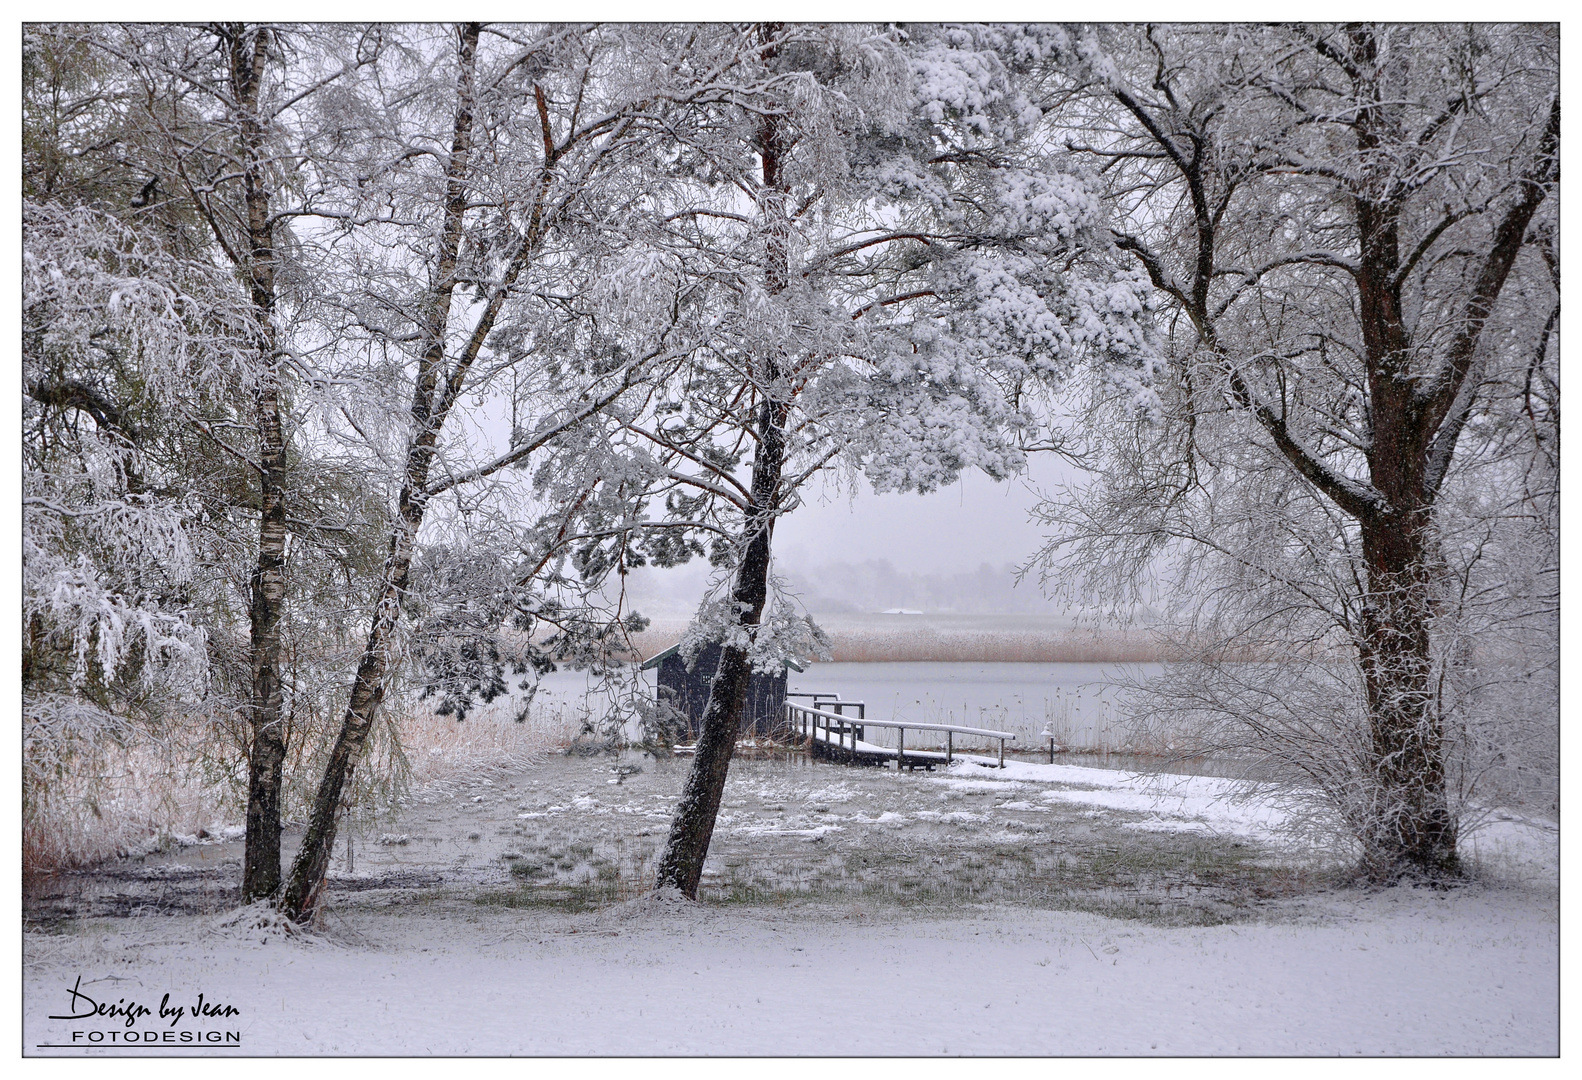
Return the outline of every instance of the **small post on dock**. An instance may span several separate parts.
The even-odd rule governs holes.
[[[953,761],[953,732],[947,729],[947,766]]]
[[[904,761],[904,728],[898,728],[898,735],[897,772],[901,771]]]

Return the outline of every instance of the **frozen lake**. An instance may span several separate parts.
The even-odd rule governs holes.
[[[871,662],[867,663],[816,663],[803,673],[789,672],[788,690],[838,692],[844,700],[865,702],[867,717],[883,720],[911,720],[923,723],[952,722],[1016,732],[1021,747],[1043,746],[1038,734],[1050,723],[1061,745],[1084,749],[1118,749],[1122,742],[1125,714],[1118,685],[1127,679],[1152,676],[1162,670],[1159,664],[976,662]],[[561,670],[544,678],[537,700],[579,712],[590,684],[583,673]],[[651,687],[653,672],[643,674]],[[598,711],[597,696],[589,706]]]

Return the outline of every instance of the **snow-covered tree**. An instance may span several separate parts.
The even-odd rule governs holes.
[[[61,28],[53,36],[86,49],[95,63],[102,97],[115,117],[115,169],[149,177],[132,204],[152,228],[161,220],[179,228],[171,236],[230,265],[252,303],[252,364],[241,376],[252,397],[250,437],[230,428],[199,425],[217,451],[242,459],[254,474],[258,538],[248,589],[248,805],[242,893],[249,897],[271,896],[281,886],[280,830],[287,705],[281,670],[288,587],[288,551],[293,538],[322,532],[302,515],[291,525],[291,426],[288,414],[302,287],[309,275],[294,251],[290,223],[316,193],[300,182],[308,102],[374,57],[367,32],[351,27],[273,27],[259,24],[221,23],[202,27],[143,25]]]
[[[579,598],[564,602],[532,587],[586,530],[580,519],[605,501],[594,496],[613,481],[593,466],[610,455],[577,455],[578,432],[643,384],[651,367],[673,353],[671,313],[634,325],[615,301],[589,311],[582,295],[608,265],[611,237],[634,198],[634,158],[664,135],[659,116],[701,90],[673,76],[690,58],[658,50],[664,34],[633,27],[467,25],[382,31],[383,61],[328,102],[345,121],[344,134],[318,159],[336,196],[314,211],[323,236],[344,269],[336,347],[322,365],[327,387],[374,359],[382,375],[371,384],[408,396],[399,408],[386,396],[380,424],[378,391],[336,405],[344,430],[389,464],[389,546],[364,648],[281,905],[294,918],[312,912],[327,870],[338,810],[394,671],[409,656],[402,611],[426,586],[450,596],[417,625],[433,635],[415,651],[444,706],[454,712],[504,689],[492,636],[506,615],[527,633],[543,622],[557,627],[554,648],[577,656],[591,641],[608,643],[620,623],[589,617]],[[495,534],[473,550],[440,551],[492,514],[514,539]],[[434,547],[429,585],[412,578],[426,521]],[[508,441],[486,437],[490,407],[512,415]],[[512,558],[490,574],[460,570],[458,558]],[[495,487],[535,476],[538,482],[512,494]]]
[[[1522,652],[1541,683],[1552,666],[1555,554],[1538,541],[1553,533],[1557,352],[1558,35],[1552,26],[1328,26],[1083,27],[1055,36],[1045,92],[1062,137],[1105,178],[1112,230],[1161,295],[1171,357],[1149,411],[1129,396],[1101,395],[1092,429],[1108,456],[1098,484],[1043,513],[1058,532],[1043,556],[1050,575],[1119,600],[1146,575],[1172,570],[1187,630],[1203,657],[1160,688],[1165,708],[1206,726],[1204,746],[1247,750],[1320,790],[1358,844],[1369,877],[1455,870],[1460,817],[1482,766],[1471,753],[1478,692],[1501,653]]]
[[[648,289],[687,305],[696,347],[657,375],[641,410],[614,417],[612,439],[628,444],[664,514],[643,528],[645,555],[669,564],[706,551],[721,573],[688,633],[687,645],[724,644],[692,767],[659,867],[658,883],[695,895],[736,738],[750,673],[820,649],[820,634],[776,591],[772,544],[775,522],[797,506],[808,483],[826,469],[844,469],[882,491],[930,491],[972,467],[1001,478],[1019,470],[1034,418],[1024,406],[1033,388],[1058,380],[1085,355],[1141,363],[1144,280],[1138,271],[1110,264],[1108,237],[1096,227],[1099,205],[1084,185],[1020,139],[1039,114],[1018,91],[1010,68],[1026,58],[1028,41],[990,31],[759,25],[673,30],[690,37],[691,64],[731,89],[672,112],[647,207],[653,222],[611,288]]]
[[[157,732],[208,696],[208,621],[229,599],[202,570],[208,551],[230,531],[209,517],[214,498],[236,479],[231,468],[205,469],[188,461],[195,434],[181,416],[223,397],[245,364],[251,312],[232,276],[208,260],[179,258],[110,215],[88,207],[28,202],[24,206],[22,341],[22,573],[24,793],[30,806],[76,755],[135,732]]]

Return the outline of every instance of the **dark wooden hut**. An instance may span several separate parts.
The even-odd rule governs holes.
[[[658,668],[656,692],[659,700],[677,709],[687,720],[689,733],[695,737],[707,704],[713,680],[718,670],[722,650],[720,644],[711,644],[698,649],[689,671],[677,644],[652,657],[641,666],[644,671]],[[781,719],[787,686],[787,673],[782,670],[774,674],[754,672],[750,680],[747,700],[742,720],[741,733],[766,736],[773,732]],[[804,669],[788,660],[785,666],[800,672]]]

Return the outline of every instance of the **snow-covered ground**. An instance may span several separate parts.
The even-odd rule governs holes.
[[[91,1025],[44,1019],[70,1005],[68,990],[79,976],[101,998],[157,1002],[164,993],[236,1004],[242,1015],[216,1026],[240,1031],[246,1054],[1365,1054],[1554,1054],[1558,1048],[1558,925],[1554,903],[1509,890],[1476,888],[1445,893],[1416,890],[1310,899],[1274,922],[1170,929],[1073,912],[987,907],[940,919],[863,906],[760,908],[629,903],[592,915],[438,907],[357,914],[310,943],[222,927],[214,917],[185,916],[97,924],[72,937],[28,942],[24,1039],[29,1055],[79,1052],[35,1049]]]
[[[1557,839],[1552,826],[1506,815],[1475,839],[1482,879],[1463,888],[1360,891],[1329,885],[1272,805],[1226,799],[1235,782],[1015,762],[1003,771],[963,762],[947,773],[909,775],[771,760],[735,764],[699,905],[640,897],[685,763],[646,763],[643,773],[613,775],[609,760],[558,758],[511,776],[477,774],[425,791],[376,843],[364,837],[353,872],[338,863],[324,925],[312,935],[290,934],[225,911],[235,857],[224,844],[173,850],[77,883],[90,898],[76,915],[24,936],[24,1041],[27,1054],[150,1053],[124,1047],[78,1050],[91,1031],[164,1030],[149,1018],[64,1021],[74,986],[97,1002],[221,1001],[241,1011],[204,1024],[239,1034],[240,1046],[187,1048],[185,1053],[767,1054],[1554,1054],[1558,1046]],[[153,915],[104,917],[129,895]]]

